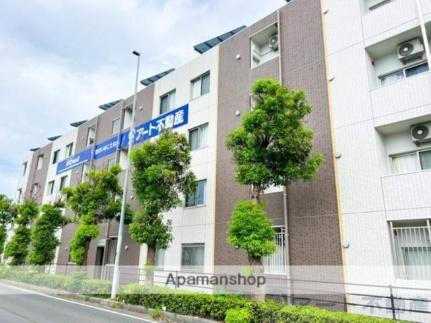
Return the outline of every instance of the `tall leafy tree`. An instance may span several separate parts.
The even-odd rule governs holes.
[[[70,247],[71,258],[76,264],[81,265],[86,264],[88,250],[91,240],[96,238],[99,234],[99,229],[98,224],[107,219],[119,218],[119,214],[121,209],[121,199],[122,189],[119,183],[118,176],[121,171],[120,165],[114,165],[108,169],[98,170],[90,170],[88,176],[88,181],[69,187],[62,189],[65,196],[66,205],[73,211],[75,216],[73,220],[79,224],[72,239]],[[125,223],[130,222],[132,215],[131,208],[127,204]]]
[[[60,242],[55,234],[57,230],[66,224],[68,220],[63,214],[63,210],[64,204],[59,201],[52,205],[50,204],[46,204],[41,207],[41,215],[36,220],[31,232],[31,241],[32,249],[29,254],[29,263],[33,265],[48,265],[54,260],[56,247],[60,244]]]
[[[191,158],[189,145],[185,136],[169,130],[165,130],[155,141],[145,143],[139,148],[133,151],[131,155],[132,169],[132,181],[135,193],[141,209],[134,216],[133,222],[129,227],[130,235],[136,242],[147,245],[148,249],[147,256],[147,265],[151,269],[147,271],[146,284],[153,284],[153,273],[151,268],[154,264],[156,249],[166,249],[172,240],[171,227],[171,222],[163,220],[162,213],[182,205],[180,194],[192,194],[197,188],[195,175],[189,169]]]
[[[255,82],[252,88],[252,94],[255,103],[252,110],[243,116],[241,125],[229,134],[226,143],[227,148],[233,152],[233,159],[236,164],[235,178],[238,183],[252,186],[251,199],[255,207],[241,202],[235,206],[230,225],[228,237],[229,243],[246,251],[252,263],[261,264],[261,256],[269,255],[267,251],[274,250],[270,244],[274,234],[265,234],[257,236],[254,232],[245,232],[237,229],[241,222],[245,225],[260,218],[264,209],[260,204],[261,195],[264,190],[272,185],[279,186],[288,186],[299,180],[312,180],[323,161],[323,156],[312,152],[313,132],[305,127],[303,119],[313,110],[307,102],[303,91],[294,91],[284,87],[276,81],[271,79],[263,79]],[[259,221],[259,228],[256,228],[256,232],[268,232],[272,224],[268,221]],[[271,247],[258,249],[254,248],[258,244]]]
[[[5,242],[6,243],[8,226],[13,223],[17,215],[17,206],[13,204],[11,199],[9,199],[4,195],[0,193],[0,256],[3,254]]]
[[[29,245],[31,241],[31,231],[30,226],[33,220],[38,216],[39,212],[38,206],[33,200],[27,200],[22,204],[17,207],[18,214],[15,222],[16,226],[11,239],[7,244],[5,250],[5,255],[12,258],[10,264],[15,265],[24,265],[29,251]]]

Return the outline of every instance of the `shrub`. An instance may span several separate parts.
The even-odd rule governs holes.
[[[209,318],[214,320],[230,322],[270,323],[274,322],[281,323],[285,322],[308,323],[334,323],[363,322],[367,323],[384,322],[392,322],[392,320],[388,320],[342,312],[333,312],[319,308],[309,307],[301,307],[286,305],[272,301],[258,302],[239,296],[229,295],[197,294],[187,293],[180,291],[176,291],[166,288],[143,286],[134,284],[125,287],[117,299],[126,303],[137,305],[141,305],[145,307],[154,309],[166,307],[166,311],[184,315],[189,315]]]
[[[83,271],[78,271],[73,273],[69,276],[68,275],[66,280],[65,285],[66,290],[77,293],[78,291],[79,293],[82,287],[82,283],[87,277],[87,273]]]
[[[226,313],[225,322],[228,323],[247,323],[251,322],[252,318],[250,311],[246,309],[229,309]]]
[[[82,281],[82,285],[81,290],[82,294],[87,295],[91,295],[101,297],[107,297],[110,295],[111,291],[111,286],[112,286],[110,281],[97,279],[87,279]]]
[[[163,317],[163,313],[161,309],[157,308],[158,309],[154,309],[151,313],[151,317],[155,320],[158,320],[162,318]]]

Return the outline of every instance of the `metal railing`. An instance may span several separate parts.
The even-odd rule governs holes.
[[[346,283],[338,281],[288,278],[284,273],[279,275],[265,275],[266,282],[264,290],[266,297],[272,299],[299,306],[310,305],[322,307],[332,310],[356,312],[370,315],[390,317],[394,319],[406,319],[417,321],[431,321],[431,289],[387,285]],[[178,277],[203,276],[221,276],[230,274],[196,272],[177,270],[171,271],[155,267],[153,285],[169,287],[176,290],[184,290],[205,293],[234,294],[251,294],[257,290],[250,288],[234,286],[217,286],[201,284],[187,284],[187,286],[177,286],[168,279],[171,274],[175,282]],[[124,286],[133,283],[144,285],[146,273],[145,269],[134,266],[121,266],[120,271],[120,285]],[[112,280],[113,266],[102,266],[99,277],[91,276],[98,271],[87,266],[89,277]],[[82,270],[83,267],[72,264],[68,264],[61,266],[57,265],[57,274],[69,275],[74,272]],[[54,273],[51,267],[47,266],[45,272]],[[423,315],[413,320],[412,315]]]

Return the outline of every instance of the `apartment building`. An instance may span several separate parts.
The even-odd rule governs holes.
[[[141,80],[145,87],[138,92],[135,124],[138,128],[137,148],[143,140],[151,140],[162,127],[173,127],[188,137],[192,148],[191,168],[199,180],[197,193],[185,198],[185,205],[165,215],[172,223],[173,241],[168,250],[157,250],[156,263],[159,270],[175,270],[198,265],[207,273],[215,272],[217,266],[242,265],[247,262],[246,254],[226,244],[227,222],[236,201],[248,198],[249,188],[236,184],[231,154],[225,147],[226,134],[240,125],[241,116],[251,109],[250,87],[257,78],[272,78],[293,89],[303,89],[314,110],[305,122],[315,133],[314,150],[324,154],[325,162],[312,183],[297,183],[286,189],[275,187],[265,192],[269,215],[277,232],[277,253],[264,260],[266,274],[312,279],[294,266],[324,266],[333,268],[331,280],[348,283],[408,287],[431,287],[431,92],[427,50],[431,17],[431,3],[426,0],[324,0],[320,1],[294,0],[249,27],[241,27],[195,46],[199,56],[184,65]],[[59,188],[81,182],[90,167],[104,168],[116,163],[124,166],[127,156],[127,138],[131,123],[132,96],[100,106],[103,112],[91,120],[73,123],[74,128],[64,136],[51,138],[49,145],[36,149],[23,163],[23,176],[19,181],[17,200],[33,197],[39,204],[55,200]],[[114,262],[118,222],[110,221],[101,224],[101,235],[91,243],[87,261],[88,265],[101,265],[104,272],[94,272],[95,276],[106,275]],[[147,249],[134,243],[126,231],[120,263],[137,269],[143,267]],[[76,225],[70,224],[60,231],[61,242],[55,264],[69,264],[69,244]],[[355,285],[345,285],[349,294],[371,293],[369,289]],[[383,315],[391,315],[383,310],[352,307],[348,310]],[[136,209],[137,205],[131,188],[127,200]],[[353,302],[367,302],[366,298],[348,297]],[[403,318],[425,319],[417,313]],[[398,289],[397,295],[412,295]]]
[[[325,25],[329,85],[331,96],[331,109],[333,117],[334,142],[337,159],[340,218],[346,282],[426,288],[431,288],[431,232],[430,228],[431,210],[431,131],[431,88],[427,48],[430,38],[431,2],[423,0],[414,1],[398,0],[389,1],[375,0],[345,1],[325,0],[322,6]],[[416,297],[417,291],[395,290],[396,295]],[[430,316],[408,316],[400,314],[401,318],[428,321]],[[362,289],[351,286],[349,291],[359,293]],[[423,297],[429,298],[429,294],[422,294]],[[373,310],[382,314],[384,310]],[[408,309],[412,304],[404,304]]]

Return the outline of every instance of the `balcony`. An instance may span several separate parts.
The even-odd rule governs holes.
[[[362,16],[364,38],[371,43],[375,43],[398,34],[416,26],[420,23],[417,18],[418,14],[415,1],[393,0],[371,10],[366,9],[366,13]],[[431,12],[431,3],[426,0],[422,0],[422,8],[425,16]]]
[[[387,176],[382,178],[382,185],[384,193],[385,204],[388,211],[394,211],[411,210],[411,214],[416,210],[425,210],[429,215],[429,210],[431,210],[431,198],[430,200],[431,192],[431,170],[421,171],[411,173]]]
[[[386,85],[371,91],[371,97],[374,110],[374,118],[376,119],[391,115],[391,122],[396,122],[396,114],[400,114],[404,120],[419,117],[418,113],[425,115],[430,113],[431,109],[431,72],[425,72],[413,76],[401,79],[391,84]]]

